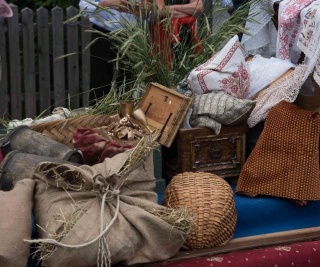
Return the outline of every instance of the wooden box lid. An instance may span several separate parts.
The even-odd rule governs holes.
[[[148,125],[160,133],[159,143],[167,147],[170,147],[183,121],[187,111],[191,103],[192,99],[164,86],[157,83],[150,83],[148,88],[145,93],[138,105],[142,110],[145,113]]]

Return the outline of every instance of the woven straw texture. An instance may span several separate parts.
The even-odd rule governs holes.
[[[107,127],[106,132],[116,123],[119,122],[120,118],[119,115],[107,115],[99,114],[97,115],[84,115],[77,117],[68,119],[58,120],[50,122],[47,122],[36,125],[31,126],[32,130],[39,132],[49,137],[54,140],[64,144],[69,147],[73,147],[72,141],[72,137],[77,128],[85,128],[94,129],[98,128]]]
[[[162,204],[165,206],[175,208],[181,207],[186,209],[193,217],[194,221],[189,234],[185,242],[185,246],[189,249],[208,248],[228,243],[233,237],[237,220],[237,216],[233,192],[229,184],[222,178],[214,174],[203,172],[185,172],[175,175],[166,188]]]

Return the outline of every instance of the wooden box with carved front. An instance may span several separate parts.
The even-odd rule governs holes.
[[[219,135],[214,134],[214,132],[207,128],[179,129],[178,134],[170,148],[162,147],[163,173],[169,179],[176,174],[189,171],[196,172],[202,171],[214,173],[222,177],[234,177],[238,176],[245,162],[246,133],[248,128],[247,125],[242,125],[230,127],[223,126]]]

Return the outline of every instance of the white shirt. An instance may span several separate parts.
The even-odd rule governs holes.
[[[97,7],[94,5],[90,3],[90,2],[98,4],[102,0],[80,0],[79,4],[80,10],[82,10],[83,14],[89,17],[89,20],[94,24],[109,31],[112,31],[118,29],[123,28],[123,23],[135,23],[136,19],[134,15],[129,13],[124,12],[120,12],[114,9],[103,10],[101,11],[96,11]]]
[[[232,0],[221,0],[221,6],[224,7],[232,7],[233,5],[233,4]]]

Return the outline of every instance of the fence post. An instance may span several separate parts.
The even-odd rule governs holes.
[[[23,50],[23,61],[24,93],[24,105],[25,115],[27,118],[31,118],[37,115],[36,104],[36,98],[37,100],[36,91],[36,87],[35,76],[36,72],[35,67],[35,40],[33,18],[34,20],[34,15],[32,10],[28,8],[24,8],[21,13],[22,30]]]
[[[5,19],[1,18],[0,19],[0,70],[0,114],[1,118],[7,118],[8,114],[8,110],[7,109],[9,102],[8,82],[8,78],[7,72],[8,74],[7,61],[7,57],[6,36],[6,32],[7,28],[5,23]]]
[[[78,15],[79,10],[74,7],[69,7],[65,10],[59,7],[51,9],[51,20],[49,21],[49,11],[41,6],[35,13],[29,8],[23,9],[19,15],[18,6],[12,5],[13,17],[0,20],[0,55],[2,63],[2,75],[0,85],[0,117],[6,120],[30,118],[34,118],[39,115],[50,115],[54,107],[66,107],[72,109],[89,106],[90,76],[90,48],[85,49],[91,40],[91,33],[87,31],[91,24],[87,18],[81,17],[65,22]]]
[[[44,115],[48,115],[50,112],[50,106],[52,105],[51,100],[51,75],[50,68],[51,70],[50,58],[49,35],[48,10],[42,7],[37,10],[37,22],[38,44],[38,49],[37,49],[39,65],[39,78],[38,76],[39,84],[39,104],[40,112]]]
[[[10,118],[22,118],[22,107],[21,102],[22,98],[21,91],[22,84],[21,84],[20,47],[20,33],[21,35],[20,27],[18,19],[19,17],[18,10],[17,6],[12,6],[13,17],[7,19],[8,27],[8,63],[10,59],[10,65],[9,63],[10,68],[9,77],[10,82],[8,85],[10,89],[9,99],[10,106],[7,104],[7,111],[10,112]]]
[[[78,23],[78,19],[73,19],[67,23],[66,28],[67,26],[67,55],[70,55],[67,57],[68,69],[68,82],[67,82],[70,99],[71,108],[78,107],[80,106],[79,97],[79,93],[80,95],[79,88],[80,88],[79,83],[79,38]],[[78,14],[79,10],[74,7],[68,7],[66,11],[67,15],[67,20],[70,20]]]

